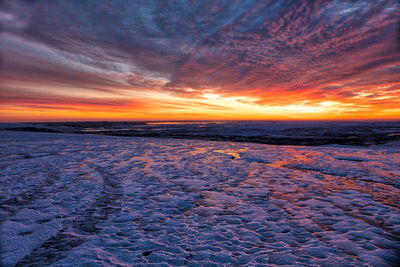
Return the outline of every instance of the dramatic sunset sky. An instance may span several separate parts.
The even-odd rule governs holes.
[[[1,26],[0,47],[1,54],[0,121],[133,120],[252,119],[400,119],[400,5],[398,1],[375,0],[353,1],[321,1],[191,0],[185,1],[117,0],[109,1],[5,0],[0,3],[0,22]]]

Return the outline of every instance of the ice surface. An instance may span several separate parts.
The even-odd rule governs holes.
[[[371,148],[343,147],[302,147],[189,140],[18,132],[0,132],[1,266],[45,265],[60,266],[137,266],[150,264],[161,265],[217,266],[228,265],[272,266],[276,265],[375,266],[394,266],[399,262],[400,216],[400,146],[378,146]]]

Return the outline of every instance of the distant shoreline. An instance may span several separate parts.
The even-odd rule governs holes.
[[[135,137],[146,137],[205,140],[214,141],[243,142],[277,145],[312,146],[334,145],[367,146],[381,145],[386,143],[400,140],[400,121],[361,122],[315,121],[240,121],[198,121],[140,122],[129,122],[125,121],[119,122],[106,121],[92,122],[55,122],[33,123],[0,123],[0,130],[17,131],[59,133],[90,134]]]

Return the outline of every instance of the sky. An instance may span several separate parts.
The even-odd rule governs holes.
[[[0,4],[0,121],[7,122],[38,121],[121,120],[285,120],[400,119],[400,3],[396,1],[377,0],[351,1],[324,1],[189,0],[185,1],[117,0],[69,0],[2,0]]]

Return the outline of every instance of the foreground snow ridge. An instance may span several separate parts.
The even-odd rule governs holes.
[[[399,262],[400,216],[400,147],[349,148],[341,147],[298,147],[209,141],[111,137],[19,132],[0,132],[0,148],[1,266],[47,265],[58,266],[130,266],[151,265],[225,266],[238,265],[263,266],[286,265],[364,266],[394,266]]]

